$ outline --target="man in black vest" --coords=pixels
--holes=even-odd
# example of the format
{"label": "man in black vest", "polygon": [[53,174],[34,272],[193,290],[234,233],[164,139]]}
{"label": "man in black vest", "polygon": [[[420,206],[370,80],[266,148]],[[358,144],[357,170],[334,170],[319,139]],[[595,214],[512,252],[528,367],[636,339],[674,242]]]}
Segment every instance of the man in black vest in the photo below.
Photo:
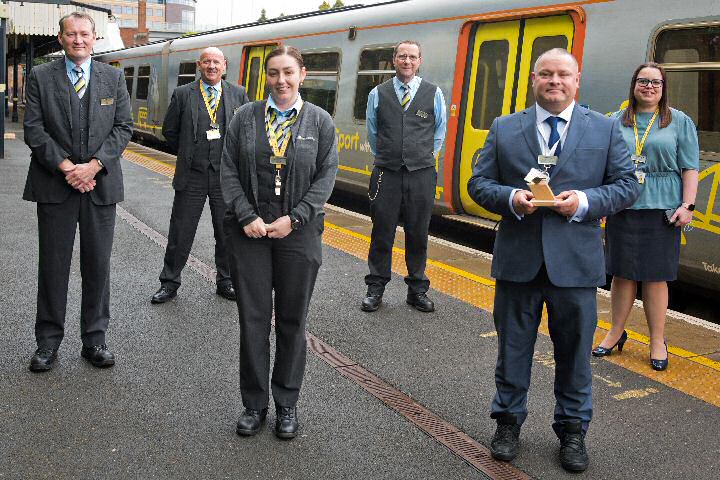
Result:
{"label": "man in black vest", "polygon": [[421,46],[416,41],[407,40],[399,43],[394,47],[393,58],[396,76],[373,89],[368,96],[366,121],[369,141],[375,160],[369,187],[370,210],[373,223],[368,262],[370,272],[365,278],[367,294],[362,303],[362,311],[372,312],[379,308],[384,290],[391,277],[392,249],[396,230],[401,214],[404,224],[406,250],[405,257],[408,274],[404,279],[408,287],[407,303],[422,312],[434,312],[434,304],[427,296],[430,282],[425,275],[429,223],[434,202],[437,178],[436,159],[444,139],[446,128],[446,107],[441,89],[415,75],[422,63]]}
{"label": "man in black vest", "polygon": [[229,300],[235,300],[236,296],[231,280],[223,230],[223,219],[226,209],[220,188],[219,171],[226,127],[239,107],[249,101],[244,88],[221,80],[227,66],[223,52],[213,46],[203,50],[197,63],[202,79],[175,89],[164,122],[162,132],[169,146],[177,155],[176,171],[173,181],[175,192],[163,269],[160,275],[161,288],[151,298],[151,303],[163,303],[175,297],[181,282],[181,273],[188,259],[205,202],[209,198],[215,239],[216,289],[217,294]]}
{"label": "man in black vest", "polygon": [[116,203],[123,200],[123,181],[121,167],[121,155],[132,135],[132,122],[128,92],[122,71],[90,58],[96,38],[94,19],[85,13],[73,12],[60,19],[58,39],[65,52],[64,58],[32,68],[27,81],[24,127],[25,140],[32,153],[23,199],[37,203],[39,247],[38,289],[35,331],[37,349],[30,362],[30,371],[39,372],[51,370],[63,337],[70,269],[76,230],[79,224],[80,240],[80,269],[82,278],[81,331],[82,344],[81,355],[97,367],[109,367],[115,364],[114,355],[106,348],[105,335],[109,322],[110,259],[114,233]]}

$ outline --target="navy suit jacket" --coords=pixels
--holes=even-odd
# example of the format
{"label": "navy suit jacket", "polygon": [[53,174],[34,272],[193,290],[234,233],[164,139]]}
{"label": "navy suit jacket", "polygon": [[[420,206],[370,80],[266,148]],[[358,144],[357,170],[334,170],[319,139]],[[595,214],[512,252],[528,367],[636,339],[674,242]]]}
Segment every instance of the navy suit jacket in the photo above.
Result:
{"label": "navy suit jacket", "polygon": [[[32,153],[23,199],[40,203],[63,203],[73,190],[57,166],[72,155],[72,129],[70,95],[75,95],[67,75],[65,60],[61,59],[32,68],[28,77],[26,89],[26,102],[24,122],[24,138]],[[85,94],[89,96],[88,141],[88,153],[103,163],[104,167],[95,177],[96,187],[88,194],[95,205],[111,205],[122,201],[124,197],[121,156],[132,135],[132,121],[129,97],[124,76],[122,71],[104,63],[92,60],[89,86]]]}
{"label": "navy suit jacket", "polygon": [[635,177],[629,151],[620,133],[618,120],[610,118],[576,105],[573,111],[567,135],[557,164],[551,173],[550,186],[555,194],[568,190],[582,190],[587,196],[589,208],[582,222],[569,221],[549,208],[541,207],[537,211],[518,220],[508,206],[512,189],[528,189],[524,178],[531,168],[538,167],[537,158],[541,151],[537,135],[535,106],[513,114],[495,119],[483,148],[476,154],[473,174],[468,183],[469,195],[482,207],[502,216],[495,242],[491,274],[498,280],[517,282],[527,282],[533,279],[544,263],[551,283],[559,287],[593,287],[605,284],[605,268],[600,219],[631,206],[639,195],[640,187]]}

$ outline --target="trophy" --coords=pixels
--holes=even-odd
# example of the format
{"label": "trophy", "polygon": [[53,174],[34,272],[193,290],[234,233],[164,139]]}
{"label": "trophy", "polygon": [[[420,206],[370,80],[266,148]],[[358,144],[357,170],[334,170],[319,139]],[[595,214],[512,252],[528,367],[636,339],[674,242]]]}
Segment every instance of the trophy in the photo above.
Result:
{"label": "trophy", "polygon": [[532,168],[526,176],[525,179],[534,197],[531,203],[535,206],[553,206],[555,203],[555,196],[549,185],[549,175],[545,172]]}

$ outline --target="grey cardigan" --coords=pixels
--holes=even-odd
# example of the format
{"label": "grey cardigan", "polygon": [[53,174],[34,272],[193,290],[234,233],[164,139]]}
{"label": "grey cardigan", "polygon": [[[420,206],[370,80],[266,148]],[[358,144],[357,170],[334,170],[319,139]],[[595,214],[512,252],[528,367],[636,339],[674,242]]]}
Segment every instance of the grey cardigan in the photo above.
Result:
{"label": "grey cardigan", "polygon": [[[304,225],[324,214],[323,207],[332,192],[338,167],[338,152],[333,120],[327,112],[311,103],[305,102],[298,120],[291,126],[292,138],[295,154],[288,162],[283,210],[298,219]],[[257,204],[258,192],[255,153],[256,125],[254,115],[254,107],[265,108],[265,100],[244,104],[234,117],[226,131],[220,174],[222,194],[229,211],[234,214],[241,226],[245,226],[259,217]]]}

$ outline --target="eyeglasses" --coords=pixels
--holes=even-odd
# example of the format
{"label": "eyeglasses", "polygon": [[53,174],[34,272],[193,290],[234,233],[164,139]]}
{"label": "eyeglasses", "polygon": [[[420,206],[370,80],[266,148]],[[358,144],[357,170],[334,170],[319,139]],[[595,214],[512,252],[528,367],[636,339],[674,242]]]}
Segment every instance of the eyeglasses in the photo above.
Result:
{"label": "eyeglasses", "polygon": [[419,57],[414,55],[400,54],[402,55],[397,55],[396,58],[401,61],[405,61],[408,60],[413,63],[417,62],[419,59]]}
{"label": "eyeglasses", "polygon": [[645,78],[637,78],[636,81],[637,84],[643,87],[646,87],[650,85],[654,88],[658,88],[662,86],[664,82],[663,80],[659,79],[652,79],[652,80]]}

